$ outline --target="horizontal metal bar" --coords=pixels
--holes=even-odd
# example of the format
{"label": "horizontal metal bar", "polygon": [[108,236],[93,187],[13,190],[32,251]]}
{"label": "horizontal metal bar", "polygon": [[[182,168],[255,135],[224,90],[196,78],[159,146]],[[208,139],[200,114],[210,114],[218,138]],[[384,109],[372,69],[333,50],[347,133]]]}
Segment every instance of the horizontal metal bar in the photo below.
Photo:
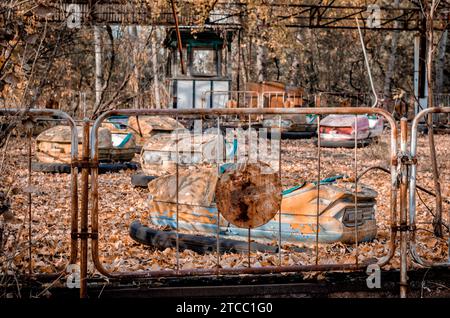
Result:
{"label": "horizontal metal bar", "polygon": [[256,109],[252,108],[230,109],[221,108],[207,109],[130,109],[112,110],[104,113],[95,121],[97,122],[108,117],[118,115],[140,116],[147,115],[170,115],[174,116],[179,115],[247,115],[251,114],[268,115],[279,115],[302,114],[319,114],[323,115],[332,114],[380,114],[389,117],[390,113],[383,109],[367,107],[360,107],[356,108],[346,107],[334,107],[308,108],[272,108]]}
{"label": "horizontal metal bar", "polygon": [[323,264],[321,265],[308,265],[286,266],[247,267],[243,268],[224,268],[202,269],[190,269],[170,270],[148,271],[110,273],[109,277],[138,278],[163,277],[196,276],[223,275],[257,274],[263,274],[284,273],[297,272],[320,271],[329,271],[336,270],[334,271],[349,270],[358,270],[366,268],[367,265],[359,264],[361,265],[351,264]]}
{"label": "horizontal metal bar", "polygon": [[119,115],[137,116],[154,115],[167,115],[171,116],[194,115],[202,116],[207,115],[248,115],[252,114],[261,115],[283,115],[306,114],[328,115],[329,114],[377,114],[383,116],[389,123],[392,130],[391,137],[391,155],[396,156],[396,147],[397,129],[396,124],[390,113],[383,109],[368,107],[349,108],[349,107],[319,107],[317,108],[232,108],[228,109],[224,108],[196,109],[134,109],[112,110],[104,113],[98,117],[93,126],[93,130],[91,136],[91,158],[95,160],[98,156],[97,141],[98,129],[103,121],[110,116]]}

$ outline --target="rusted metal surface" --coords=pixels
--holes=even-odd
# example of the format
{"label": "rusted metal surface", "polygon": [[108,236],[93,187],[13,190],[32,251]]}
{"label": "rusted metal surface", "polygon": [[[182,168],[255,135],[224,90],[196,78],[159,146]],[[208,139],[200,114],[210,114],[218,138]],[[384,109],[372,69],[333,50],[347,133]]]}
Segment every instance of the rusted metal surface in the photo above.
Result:
{"label": "rusted metal surface", "polygon": [[[278,256],[279,266],[283,265],[282,264],[282,214],[280,210],[278,221]],[[278,166],[279,172],[279,179],[282,180],[282,176],[281,161],[282,158],[281,153],[282,155],[281,148],[281,138],[279,138],[279,141],[278,146],[280,150],[279,152],[279,156],[278,160],[279,164]],[[279,120],[278,129],[281,133],[281,116],[279,116]]]}
{"label": "rusted metal surface", "polygon": [[[103,121],[110,116],[119,115],[139,116],[148,115],[165,115],[179,118],[185,116],[203,116],[242,115],[277,115],[314,114],[318,115],[335,114],[375,114],[385,117],[391,128],[391,166],[392,178],[390,215],[391,219],[391,239],[389,243],[388,254],[378,260],[378,264],[382,266],[388,263],[395,253],[396,219],[397,185],[396,181],[397,151],[397,128],[394,120],[389,113],[381,109],[365,107],[361,108],[318,108],[258,109],[165,109],[115,110],[104,113],[94,122],[91,138],[91,157],[94,163],[98,161],[98,144],[97,131]],[[278,273],[287,272],[310,271],[343,270],[351,270],[363,268],[363,264],[332,264],[314,265],[280,266],[249,268],[242,268],[184,269],[155,271],[129,272],[108,272],[99,259],[98,238],[96,234],[91,240],[92,244],[92,257],[95,266],[100,273],[108,277],[147,277],[215,275],[229,274],[233,275],[246,274]],[[91,180],[92,196],[91,218],[92,232],[97,234],[99,230],[98,221],[99,210],[98,205],[98,168],[94,165],[92,169],[92,176]]]}
{"label": "rusted metal surface", "polygon": [[161,270],[155,271],[118,272],[108,272],[100,263],[101,269],[97,268],[104,276],[115,278],[141,278],[164,277],[200,276],[223,275],[259,274],[291,273],[298,272],[325,271],[359,270],[363,269],[369,264],[361,264],[357,266],[356,264],[334,264],[312,265],[282,266],[249,267],[235,268],[222,268],[200,269]]}
{"label": "rusted metal surface", "polygon": [[[217,215],[216,234],[216,252],[217,250],[216,259],[216,265],[219,269],[220,265],[220,252],[219,254],[220,248],[220,214],[218,209],[217,211]],[[217,117],[217,133],[219,136],[220,130],[220,117]],[[220,167],[217,168],[218,172],[220,172]],[[217,152],[217,156],[219,159],[219,152]],[[218,142],[220,141],[218,140],[217,140]]]}
{"label": "rusted metal surface", "polygon": [[[317,121],[318,122],[317,129],[317,133],[319,137],[318,139],[317,162],[317,198],[321,197],[320,196],[321,174],[321,142],[320,133],[321,121],[321,117],[319,114]],[[317,199],[316,204],[316,233],[315,256],[315,264],[318,265],[319,261],[319,237],[320,215],[320,201],[321,200]]]}
{"label": "rusted metal surface", "polygon": [[79,212],[78,205],[78,180],[77,182],[78,174],[78,167],[72,164],[71,171],[71,244],[70,264],[77,264],[78,244],[78,240],[75,234],[78,232],[78,210]]}
{"label": "rusted metal surface", "polygon": [[[407,218],[407,198],[408,176],[408,167],[402,163],[399,177],[400,179],[400,298],[406,298],[407,292],[408,283],[407,272],[408,268],[407,261],[407,237],[408,233]],[[408,130],[408,123],[406,118],[402,118],[400,122],[400,129],[401,135],[400,145],[401,147],[400,152],[401,157],[407,156]]]}
{"label": "rusted metal surface", "polygon": [[358,174],[358,163],[357,159],[358,143],[358,132],[359,126],[358,117],[356,114],[354,117],[355,132],[354,141],[354,168],[355,190],[354,200],[355,218],[355,228],[354,232],[356,249],[355,254],[355,264],[358,265],[359,263],[359,252],[358,225],[359,227],[358,216],[358,180],[357,178]]}
{"label": "rusted metal surface", "polygon": [[281,206],[282,190],[281,182],[278,171],[274,171],[269,165],[261,162],[249,163],[237,169],[227,169],[218,180],[214,188],[214,184],[209,184],[208,186],[215,189],[215,201],[218,209],[223,217],[230,223],[240,228],[257,228],[272,220],[279,211]]}
{"label": "rusted metal surface", "polygon": [[450,234],[448,240],[448,258],[447,262],[431,262],[422,258],[417,251],[416,244],[416,188],[420,188],[416,185],[417,169],[417,162],[416,158],[417,154],[418,128],[420,121],[429,114],[444,113],[450,113],[450,107],[436,107],[426,109],[417,114],[412,123],[411,131],[410,164],[409,197],[409,225],[410,229],[409,242],[409,251],[413,260],[420,265],[427,267],[450,267]]}
{"label": "rusted metal surface", "polygon": [[[179,270],[180,265],[179,258],[179,156],[179,146],[177,142],[176,145],[176,259],[177,273]],[[176,136],[178,140],[178,130],[176,130]],[[176,118],[177,124],[178,122],[178,115]],[[172,0],[173,11],[174,9],[174,5]],[[178,37],[179,35],[179,29],[178,31]]]}
{"label": "rusted metal surface", "polygon": [[[247,260],[248,264],[248,268],[251,268],[251,228],[249,225],[248,230],[247,240],[248,244],[247,249],[247,254],[248,258]],[[248,135],[249,141],[251,140],[252,136],[251,132],[252,124],[252,116],[250,115],[248,115],[248,127],[249,127],[248,131]],[[281,183],[281,180],[278,181]],[[219,264],[218,264],[219,266],[221,265]]]}
{"label": "rusted metal surface", "polygon": [[[81,172],[81,206],[80,213],[81,245],[80,268],[80,298],[87,298],[87,273],[88,251],[88,214],[89,192],[89,176],[90,170],[88,165],[83,165]],[[84,162],[89,162],[89,121],[86,119],[83,124],[83,137],[82,160]]]}

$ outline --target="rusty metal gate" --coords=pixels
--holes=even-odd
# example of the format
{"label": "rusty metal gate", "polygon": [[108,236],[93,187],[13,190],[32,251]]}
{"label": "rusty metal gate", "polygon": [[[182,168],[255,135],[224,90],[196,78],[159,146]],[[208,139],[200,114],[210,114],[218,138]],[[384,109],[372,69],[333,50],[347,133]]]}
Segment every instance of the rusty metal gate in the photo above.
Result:
{"label": "rusty metal gate", "polygon": [[[445,113],[450,114],[450,107],[437,107],[426,109],[417,114],[412,123],[411,132],[411,144],[410,153],[406,156],[407,161],[410,166],[409,189],[409,229],[410,233],[409,242],[409,251],[414,262],[425,267],[450,267],[450,234],[448,235],[447,242],[447,261],[434,261],[424,259],[417,250],[417,234],[419,229],[417,226],[417,202],[416,198],[419,190],[432,195],[434,194],[422,188],[417,184],[417,178],[418,174],[417,167],[419,165],[427,165],[426,161],[419,162],[418,157],[418,152],[419,148],[418,143],[418,128],[421,121],[427,116],[432,116],[432,114],[440,114]],[[447,214],[447,229],[450,228],[450,209],[448,209]],[[449,204],[449,200],[447,198],[444,203]]]}
{"label": "rusty metal gate", "polygon": [[[385,118],[390,127],[390,169],[391,173],[390,224],[390,233],[388,243],[388,253],[375,262],[381,267],[388,263],[395,253],[395,241],[397,229],[397,215],[396,208],[398,184],[397,179],[397,129],[394,119],[385,110],[374,108],[299,108],[295,109],[213,109],[169,110],[122,110],[110,111],[100,116],[94,123],[90,139],[91,153],[89,165],[85,164],[89,158],[84,151],[82,170],[82,182],[81,227],[82,232],[80,236],[81,242],[81,296],[86,298],[87,248],[87,240],[91,239],[92,260],[97,270],[106,277],[117,278],[136,278],[173,276],[178,277],[190,276],[223,275],[254,274],[338,270],[353,270],[366,268],[369,262],[359,260],[358,253],[357,225],[355,226],[356,244],[355,261],[351,263],[339,264],[321,264],[318,253],[318,238],[316,238],[316,252],[315,263],[310,265],[294,265],[286,266],[282,265],[281,260],[277,266],[265,266],[251,267],[250,262],[246,268],[220,268],[220,256],[217,252],[217,264],[212,268],[181,269],[179,265],[179,253],[177,240],[177,264],[175,269],[129,272],[112,272],[107,270],[100,260],[99,251],[99,238],[101,234],[99,224],[99,215],[102,211],[99,207],[98,158],[97,133],[102,122],[111,116],[119,115],[136,116],[157,116],[162,115],[175,117],[177,121],[183,116],[196,116],[212,118],[217,125],[217,129],[220,130],[220,117],[231,115],[245,117],[248,122],[248,127],[252,127],[252,115],[275,115],[280,117],[280,121],[283,116],[299,114],[305,115],[309,114],[318,115],[317,127],[320,132],[320,116],[331,114],[347,114],[360,115],[369,114],[378,115]],[[87,225],[88,211],[86,199],[87,195],[89,168],[91,172],[91,205],[90,209],[91,223],[91,232],[87,232]],[[316,164],[317,174],[317,187],[319,192],[321,175],[321,147],[319,140]],[[355,184],[357,189],[358,181],[357,146],[355,148],[354,175]],[[220,241],[219,227],[217,227],[216,239]],[[282,244],[280,235],[278,239],[278,247]],[[356,217],[358,212],[355,199],[355,209]],[[317,225],[316,233],[318,233],[319,222]],[[178,208],[178,194],[176,204]],[[355,133],[355,146],[357,142]],[[281,248],[278,252],[281,256]]]}
{"label": "rusty metal gate", "polygon": [[[400,122],[400,139],[395,121],[389,113],[381,109],[364,107],[362,108],[301,108],[279,109],[201,109],[179,110],[168,109],[162,110],[143,109],[137,110],[116,110],[105,113],[96,120],[90,131],[90,121],[84,120],[83,150],[81,161],[78,155],[78,138],[75,121],[64,112],[51,110],[31,110],[23,111],[14,109],[0,110],[0,115],[35,117],[40,116],[54,116],[66,120],[71,127],[72,136],[71,159],[71,237],[70,265],[78,263],[78,242],[81,241],[80,252],[80,264],[81,272],[80,297],[87,297],[88,267],[89,257],[88,252],[90,247],[93,265],[98,272],[109,278],[137,278],[201,276],[280,273],[318,271],[362,270],[372,263],[382,267],[388,264],[395,255],[397,244],[397,232],[399,232],[400,268],[400,295],[405,298],[407,290],[408,253],[414,262],[423,266],[448,267],[450,262],[430,262],[423,259],[416,251],[416,218],[417,130],[420,119],[430,113],[450,113],[450,108],[436,108],[424,110],[416,116],[412,124],[411,147],[408,152],[408,125],[405,119]],[[99,215],[102,211],[99,205],[98,144],[98,131],[102,123],[111,116],[119,115],[136,116],[169,116],[178,120],[184,116],[210,118],[219,132],[221,128],[221,118],[228,116],[244,118],[249,128],[253,126],[252,120],[257,116],[277,116],[281,127],[282,117],[292,115],[317,115],[317,131],[320,132],[321,116],[330,114],[346,114],[355,116],[355,124],[357,115],[376,115],[384,118],[390,127],[389,150],[390,193],[389,206],[389,237],[386,241],[387,251],[378,260],[360,259],[358,249],[357,222],[355,221],[355,255],[354,262],[340,263],[320,262],[318,235],[314,241],[315,261],[311,264],[282,265],[281,256],[282,236],[278,236],[278,247],[279,261],[278,265],[262,266],[251,266],[250,260],[246,268],[221,268],[220,263],[220,253],[217,253],[216,263],[214,267],[189,269],[179,268],[178,229],[176,229],[177,237],[176,266],[172,269],[118,272],[110,272],[102,263],[99,253],[99,238],[102,234],[99,224]],[[357,192],[359,179],[372,168],[359,173],[358,161],[357,134],[355,134],[354,160],[352,177],[355,183],[355,193]],[[315,169],[317,176],[317,192],[321,188],[322,148],[318,137]],[[78,208],[78,184],[77,179],[78,171],[81,171],[81,204]],[[355,220],[358,216],[357,200],[355,198]],[[218,231],[216,237],[218,247],[221,237]],[[56,277],[65,273],[55,273],[46,276]],[[316,224],[315,234],[319,233],[319,220]],[[278,218],[281,225],[282,212]],[[178,207],[178,198],[174,203]],[[251,254],[249,245],[248,256]]]}

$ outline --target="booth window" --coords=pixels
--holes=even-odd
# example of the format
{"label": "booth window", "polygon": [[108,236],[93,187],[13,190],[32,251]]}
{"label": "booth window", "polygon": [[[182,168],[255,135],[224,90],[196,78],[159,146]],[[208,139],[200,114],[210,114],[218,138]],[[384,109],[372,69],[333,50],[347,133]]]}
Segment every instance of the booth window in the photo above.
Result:
{"label": "booth window", "polygon": [[196,76],[217,76],[218,72],[217,68],[218,68],[216,55],[217,51],[212,49],[198,48],[193,48],[192,52],[191,75]]}

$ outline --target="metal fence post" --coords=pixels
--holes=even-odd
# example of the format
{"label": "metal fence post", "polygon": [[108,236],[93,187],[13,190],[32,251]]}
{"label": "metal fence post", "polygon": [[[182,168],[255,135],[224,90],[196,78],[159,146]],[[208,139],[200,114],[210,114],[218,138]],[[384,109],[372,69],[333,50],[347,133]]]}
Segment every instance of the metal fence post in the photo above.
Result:
{"label": "metal fence post", "polygon": [[90,172],[89,163],[89,127],[89,123],[88,119],[84,119],[83,124],[83,131],[82,158],[81,165],[82,169],[81,202],[81,222],[81,231],[80,236],[81,240],[80,273],[81,274],[80,281],[80,298],[87,298],[87,273],[88,251],[88,216],[89,182],[89,176]]}
{"label": "metal fence post", "polygon": [[406,298],[408,285],[407,270],[408,245],[407,238],[408,233],[407,214],[407,201],[408,177],[408,168],[409,156],[407,153],[408,131],[408,123],[406,118],[401,118],[400,127],[400,134],[401,138],[400,145],[400,157],[401,155],[400,166],[401,171],[400,178],[400,259],[400,298]]}

